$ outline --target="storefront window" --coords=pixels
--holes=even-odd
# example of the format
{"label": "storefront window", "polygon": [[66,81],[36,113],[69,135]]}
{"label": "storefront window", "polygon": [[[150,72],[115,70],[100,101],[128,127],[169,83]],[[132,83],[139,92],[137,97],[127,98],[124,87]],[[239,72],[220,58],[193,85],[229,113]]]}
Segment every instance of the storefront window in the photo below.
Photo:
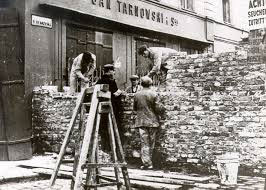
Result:
{"label": "storefront window", "polygon": [[223,21],[229,23],[231,23],[230,14],[230,4],[229,0],[223,0]]}
{"label": "storefront window", "polygon": [[185,9],[189,10],[194,11],[194,0],[181,0],[181,6],[184,10]]}

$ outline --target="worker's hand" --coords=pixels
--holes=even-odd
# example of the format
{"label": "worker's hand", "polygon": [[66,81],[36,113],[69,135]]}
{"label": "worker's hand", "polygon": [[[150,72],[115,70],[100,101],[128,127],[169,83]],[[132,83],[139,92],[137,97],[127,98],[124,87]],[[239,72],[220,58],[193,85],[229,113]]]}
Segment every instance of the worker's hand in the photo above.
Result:
{"label": "worker's hand", "polygon": [[84,79],[83,79],[85,83],[88,83],[90,80],[89,79],[85,77]]}
{"label": "worker's hand", "polygon": [[121,91],[121,96],[126,96],[127,94],[127,92],[125,91]]}

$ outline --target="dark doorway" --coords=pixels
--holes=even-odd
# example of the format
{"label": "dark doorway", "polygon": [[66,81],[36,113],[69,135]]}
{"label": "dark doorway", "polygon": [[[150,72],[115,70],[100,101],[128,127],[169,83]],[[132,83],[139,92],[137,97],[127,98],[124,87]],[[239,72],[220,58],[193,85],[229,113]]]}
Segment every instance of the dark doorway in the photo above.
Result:
{"label": "dark doorway", "polygon": [[32,134],[30,122],[27,115],[26,103],[24,93],[25,93],[24,82],[24,64],[22,60],[21,45],[21,41],[19,28],[18,15],[16,9],[10,8],[0,8],[0,48],[1,46],[0,55],[0,160],[18,160],[31,158],[32,154],[31,139],[31,134]]}

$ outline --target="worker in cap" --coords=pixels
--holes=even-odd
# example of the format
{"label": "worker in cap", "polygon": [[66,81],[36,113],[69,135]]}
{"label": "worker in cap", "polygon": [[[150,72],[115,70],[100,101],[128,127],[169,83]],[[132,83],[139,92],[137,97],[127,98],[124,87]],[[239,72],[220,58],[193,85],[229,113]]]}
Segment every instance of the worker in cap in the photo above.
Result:
{"label": "worker in cap", "polygon": [[[121,119],[120,117],[122,108],[121,107],[121,98],[124,93],[126,93],[119,89],[118,90],[117,84],[114,78],[115,70],[115,68],[113,64],[105,64],[103,68],[104,73],[100,79],[95,83],[98,84],[108,84],[109,86],[109,90],[111,93],[111,102],[113,109],[118,128],[118,129],[122,143],[123,143],[123,129],[121,126]],[[108,115],[104,114],[102,114],[102,118],[101,120],[99,132],[101,136],[101,143],[103,151],[107,151],[107,152],[111,150],[108,132],[107,123],[108,119]]]}
{"label": "worker in cap", "polygon": [[139,77],[137,75],[133,75],[130,77],[131,85],[127,87],[125,91],[128,93],[136,93],[136,92],[141,90],[142,88],[141,84],[140,86],[139,83]]}
{"label": "worker in cap", "polygon": [[178,54],[179,53],[175,50],[170,48],[160,47],[148,47],[147,45],[143,45],[138,48],[138,54],[142,56],[151,60],[153,64],[151,71],[150,70],[147,76],[148,76],[151,78],[156,74],[158,75],[163,74],[165,75],[169,69],[167,61],[173,56]]}
{"label": "worker in cap", "polygon": [[141,84],[144,88],[140,91],[136,92],[134,96],[134,100],[133,109],[137,116],[136,117],[134,128],[136,128],[139,130],[141,145],[141,156],[142,164],[141,169],[153,169],[152,156],[155,144],[155,139],[159,126],[159,121],[158,117],[160,113],[163,109],[163,106],[158,101],[156,92],[152,91],[150,87],[151,87],[152,83],[152,79],[147,76],[141,77]]}
{"label": "worker in cap", "polygon": [[108,64],[104,65],[103,69],[104,67],[104,71],[105,73],[109,71],[109,70],[114,71],[115,69],[114,70],[114,65],[112,64]]}
{"label": "worker in cap", "polygon": [[97,82],[97,84],[108,84],[109,86],[109,90],[111,93],[113,98],[116,97],[120,96],[123,92],[119,89],[118,88],[116,82],[114,78],[115,70],[115,68],[113,64],[108,64],[104,65],[103,69],[104,73],[101,78]]}

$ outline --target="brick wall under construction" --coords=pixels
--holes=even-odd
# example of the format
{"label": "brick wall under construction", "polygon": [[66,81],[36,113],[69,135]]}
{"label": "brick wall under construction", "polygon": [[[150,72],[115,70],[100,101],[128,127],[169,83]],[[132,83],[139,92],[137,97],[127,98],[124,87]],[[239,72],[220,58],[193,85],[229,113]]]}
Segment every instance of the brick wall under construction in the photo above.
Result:
{"label": "brick wall under construction", "polygon": [[[196,166],[203,165],[210,167],[215,165],[216,156],[229,152],[238,152],[240,155],[240,165],[247,173],[248,169],[253,173],[261,173],[266,162],[266,137],[265,133],[266,111],[265,105],[266,101],[265,90],[265,65],[258,63],[248,63],[247,58],[247,53],[243,51],[218,54],[208,54],[190,55],[182,54],[172,61],[172,68],[169,70],[166,83],[155,89],[167,110],[166,115],[166,120],[162,121],[157,140],[155,155],[155,161],[159,166],[174,168],[178,166],[187,164]],[[43,141],[57,141],[52,143],[50,142],[45,144],[57,144],[63,139],[57,140],[63,136],[61,135],[46,140],[44,136],[50,133],[54,135],[62,134],[66,126],[62,126],[59,131],[54,132],[52,128],[47,127],[49,122],[59,122],[55,126],[59,125],[63,121],[69,120],[71,111],[63,112],[58,111],[59,105],[55,99],[48,104],[44,97],[50,94],[42,95],[43,100],[36,104],[34,102],[39,95],[35,94],[33,98],[33,127],[38,128],[38,132],[34,134],[42,137]],[[138,132],[130,127],[134,124],[134,117],[132,113],[133,94],[130,94],[124,98],[123,105],[124,109],[123,120],[123,126],[127,129],[125,134],[127,138],[124,146],[128,157],[139,157],[139,147]],[[42,113],[44,103],[51,105],[50,115],[60,115],[61,121],[50,121],[45,114],[46,119],[39,121],[38,117],[43,118],[38,113]],[[61,106],[69,106],[67,105],[61,104]]]}

